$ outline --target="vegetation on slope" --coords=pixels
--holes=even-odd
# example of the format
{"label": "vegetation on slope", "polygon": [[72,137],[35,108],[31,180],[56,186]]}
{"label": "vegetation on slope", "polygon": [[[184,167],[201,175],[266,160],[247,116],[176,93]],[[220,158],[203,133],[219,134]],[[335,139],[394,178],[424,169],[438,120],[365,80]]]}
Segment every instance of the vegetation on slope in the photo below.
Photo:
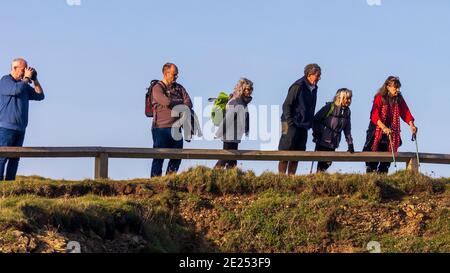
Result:
{"label": "vegetation on slope", "polygon": [[19,177],[17,181],[0,183],[0,252],[64,252],[68,241],[79,241],[83,252],[355,252],[364,252],[369,241],[379,241],[383,252],[450,252],[449,178],[436,179],[408,172],[399,172],[390,176],[350,174],[322,174],[306,176],[282,176],[268,172],[257,177],[252,171],[244,172],[240,170],[216,170],[203,167],[197,167],[175,176],[127,181],[55,181],[38,177]]}

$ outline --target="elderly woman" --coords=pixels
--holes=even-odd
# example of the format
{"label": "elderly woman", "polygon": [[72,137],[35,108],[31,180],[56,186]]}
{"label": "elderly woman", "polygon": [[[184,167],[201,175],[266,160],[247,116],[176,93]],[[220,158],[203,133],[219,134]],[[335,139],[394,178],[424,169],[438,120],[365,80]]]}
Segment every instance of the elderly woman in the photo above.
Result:
{"label": "elderly woman", "polygon": [[[400,91],[401,83],[398,77],[393,76],[389,76],[384,83],[375,96],[372,109],[370,116],[371,120],[367,132],[366,142],[363,151],[384,152],[396,152],[402,143],[400,135],[400,118],[409,125],[413,135],[417,134],[417,128],[414,124],[414,119]],[[366,169],[367,173],[375,172],[382,173],[388,173],[391,162],[366,162]]]}
{"label": "elderly woman", "polygon": [[[342,88],[337,91],[333,101],[328,103],[318,111],[314,117],[313,128],[313,140],[316,144],[315,151],[335,151],[340,144],[342,132],[344,132],[345,137],[348,144],[348,151],[352,153],[354,152],[353,140],[351,133],[351,112],[349,107],[352,99],[352,91],[346,88]],[[319,162],[317,168],[317,172],[324,172],[331,166],[332,162]]]}
{"label": "elderly woman", "polygon": [[[216,133],[216,138],[220,138],[223,142],[223,150],[237,150],[244,133],[248,136],[249,130],[249,115],[247,105],[252,101],[253,82],[245,78],[241,78],[236,85],[233,92],[230,96],[230,99],[227,104],[225,110],[225,116]],[[216,163],[215,168],[225,168],[230,169],[236,167],[238,161],[234,160],[220,160]]]}

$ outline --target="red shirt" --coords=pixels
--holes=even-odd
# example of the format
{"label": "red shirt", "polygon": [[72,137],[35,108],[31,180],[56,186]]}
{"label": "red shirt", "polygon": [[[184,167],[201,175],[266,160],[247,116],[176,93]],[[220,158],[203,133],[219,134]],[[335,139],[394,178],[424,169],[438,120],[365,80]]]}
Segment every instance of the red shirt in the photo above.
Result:
{"label": "red shirt", "polygon": [[[380,119],[381,121],[381,114],[382,110],[383,102],[381,94],[379,94],[375,97],[372,110],[371,120],[376,126],[378,122]],[[403,97],[400,100],[399,106],[400,116],[408,125],[410,122],[415,120],[410,111]],[[386,124],[384,125],[388,126],[391,124]]]}

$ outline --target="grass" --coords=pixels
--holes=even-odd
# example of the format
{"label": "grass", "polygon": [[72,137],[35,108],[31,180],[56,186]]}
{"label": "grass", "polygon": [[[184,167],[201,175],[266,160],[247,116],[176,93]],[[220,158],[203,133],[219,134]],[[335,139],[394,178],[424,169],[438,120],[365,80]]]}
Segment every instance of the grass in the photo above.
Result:
{"label": "grass", "polygon": [[[14,182],[0,184],[0,244],[7,246],[15,244],[15,248],[0,248],[0,251],[14,251],[18,248],[17,235],[23,233],[31,238],[38,238],[42,231],[50,228],[67,240],[80,233],[100,238],[108,252],[108,242],[119,242],[122,233],[142,237],[140,249],[128,247],[129,243],[125,241],[123,251],[174,252],[364,252],[366,244],[373,239],[381,243],[383,252],[450,252],[449,178],[436,179],[407,172],[398,172],[393,175],[323,174],[300,176],[286,176],[266,172],[259,176],[250,171],[234,170],[216,170],[198,166],[176,176],[126,181],[55,181],[39,177],[20,177]],[[24,251],[32,252],[40,249],[27,246]]]}

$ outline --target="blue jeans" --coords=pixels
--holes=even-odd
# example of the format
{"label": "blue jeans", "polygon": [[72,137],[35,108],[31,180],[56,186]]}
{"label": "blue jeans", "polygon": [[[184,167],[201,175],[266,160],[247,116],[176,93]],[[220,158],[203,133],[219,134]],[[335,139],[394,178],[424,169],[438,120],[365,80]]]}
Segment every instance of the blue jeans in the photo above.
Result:
{"label": "blue jeans", "polygon": [[[170,148],[183,149],[183,139],[177,140],[174,139],[171,134],[172,128],[152,128],[153,148]],[[152,164],[151,173],[151,177],[160,176],[162,175],[162,168],[164,159],[153,159]],[[168,164],[166,174],[175,173],[177,172],[181,163],[181,159],[171,159]]]}
{"label": "blue jeans", "polygon": [[[7,146],[12,147],[22,147],[24,140],[25,132],[3,128],[0,127],[0,146],[3,147]],[[19,162],[19,158],[0,158],[0,181],[4,180],[9,181],[15,180]],[[7,164],[6,173],[5,177],[5,165]]]}

